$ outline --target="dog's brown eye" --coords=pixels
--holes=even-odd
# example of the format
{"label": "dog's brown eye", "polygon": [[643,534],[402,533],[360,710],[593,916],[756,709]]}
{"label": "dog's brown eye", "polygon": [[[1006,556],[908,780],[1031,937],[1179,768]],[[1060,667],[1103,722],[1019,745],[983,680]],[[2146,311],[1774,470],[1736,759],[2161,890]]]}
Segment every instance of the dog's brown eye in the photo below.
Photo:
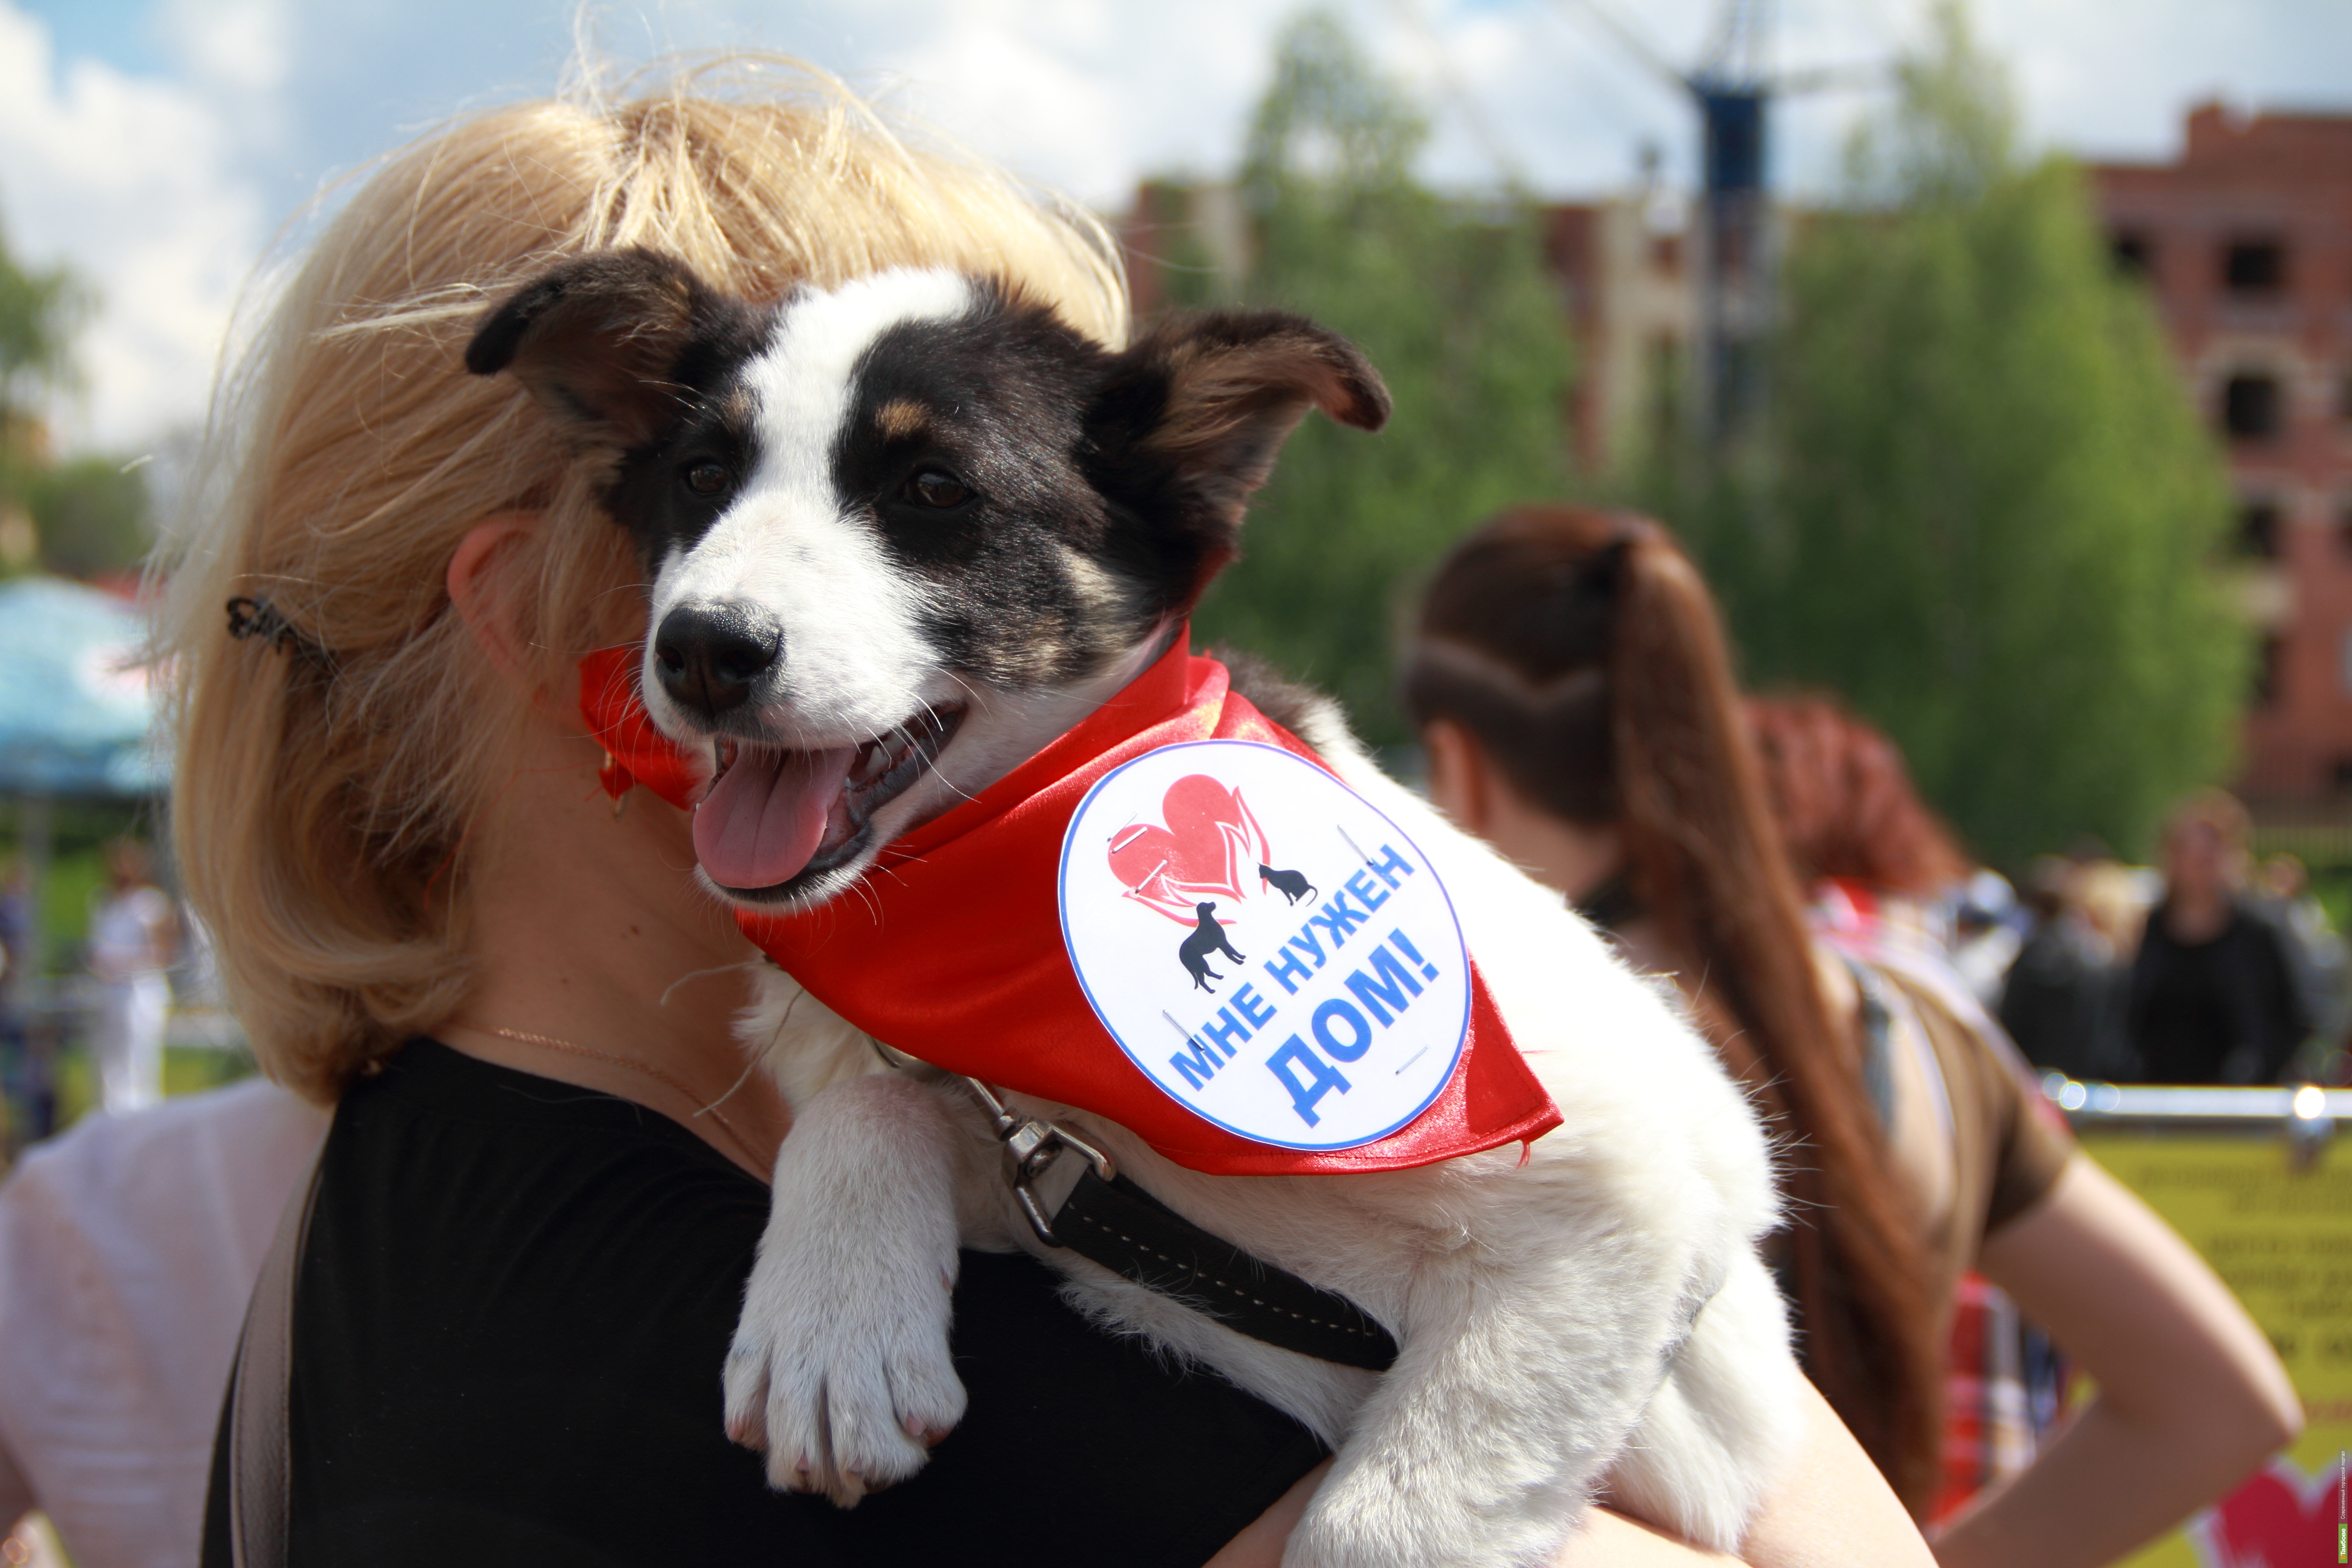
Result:
{"label": "dog's brown eye", "polygon": [[688,487],[697,494],[708,497],[719,494],[729,488],[732,477],[726,466],[715,461],[697,462],[686,469],[684,478]]}
{"label": "dog's brown eye", "polygon": [[966,486],[946,472],[937,469],[925,469],[918,472],[908,480],[907,489],[910,499],[921,505],[936,509],[947,509],[959,506],[971,498],[973,492]]}

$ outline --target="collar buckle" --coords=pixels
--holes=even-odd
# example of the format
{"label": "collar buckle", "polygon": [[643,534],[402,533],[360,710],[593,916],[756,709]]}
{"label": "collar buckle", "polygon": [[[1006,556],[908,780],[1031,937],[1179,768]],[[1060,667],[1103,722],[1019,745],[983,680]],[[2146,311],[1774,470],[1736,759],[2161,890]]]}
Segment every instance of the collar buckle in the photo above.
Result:
{"label": "collar buckle", "polygon": [[998,1089],[969,1076],[961,1080],[971,1089],[991,1118],[992,1131],[1004,1151],[1006,1181],[1035,1236],[1049,1247],[1066,1246],[1056,1236],[1034,1185],[1066,1153],[1075,1152],[1086,1158],[1098,1179],[1106,1183],[1115,1179],[1115,1164],[1106,1153],[1060,1124],[1011,1109]]}

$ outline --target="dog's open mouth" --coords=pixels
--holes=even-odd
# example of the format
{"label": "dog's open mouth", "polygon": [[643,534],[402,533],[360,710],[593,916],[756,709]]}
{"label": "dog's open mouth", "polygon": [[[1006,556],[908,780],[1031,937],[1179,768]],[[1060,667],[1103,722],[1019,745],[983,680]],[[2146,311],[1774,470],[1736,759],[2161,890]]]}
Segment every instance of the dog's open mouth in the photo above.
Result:
{"label": "dog's open mouth", "polygon": [[723,739],[719,742],[719,773],[694,815],[693,834],[698,860],[707,875],[723,889],[741,896],[771,900],[789,895],[809,880],[851,860],[865,845],[874,814],[927,771],[966,714],[961,706],[928,709],[861,744],[815,751],[769,748]]}

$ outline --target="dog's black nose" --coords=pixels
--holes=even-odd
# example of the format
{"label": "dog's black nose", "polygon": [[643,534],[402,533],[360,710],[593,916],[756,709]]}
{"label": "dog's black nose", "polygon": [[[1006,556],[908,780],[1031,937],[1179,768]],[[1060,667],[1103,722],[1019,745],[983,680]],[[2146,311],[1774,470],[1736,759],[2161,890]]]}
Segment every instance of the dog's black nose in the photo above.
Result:
{"label": "dog's black nose", "polygon": [[711,718],[743,704],[761,675],[773,665],[782,648],[782,628],[772,618],[739,602],[681,605],[664,616],[653,639],[656,674],[666,695],[689,709]]}

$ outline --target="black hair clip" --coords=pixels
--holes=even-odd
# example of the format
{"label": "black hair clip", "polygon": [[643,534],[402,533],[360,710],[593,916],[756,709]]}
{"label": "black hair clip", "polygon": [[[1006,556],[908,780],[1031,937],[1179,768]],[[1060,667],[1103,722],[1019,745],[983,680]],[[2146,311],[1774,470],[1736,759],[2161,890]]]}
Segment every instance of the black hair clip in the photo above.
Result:
{"label": "black hair clip", "polygon": [[293,626],[271,602],[264,597],[236,596],[226,601],[227,630],[232,639],[242,640],[258,637],[283,651],[326,662],[329,657],[325,649]]}

